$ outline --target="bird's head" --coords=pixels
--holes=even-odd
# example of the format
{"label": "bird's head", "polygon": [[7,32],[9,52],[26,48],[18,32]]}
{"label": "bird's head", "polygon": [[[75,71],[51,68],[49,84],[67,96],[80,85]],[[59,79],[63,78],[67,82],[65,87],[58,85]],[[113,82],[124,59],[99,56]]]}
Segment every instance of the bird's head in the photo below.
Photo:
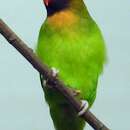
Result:
{"label": "bird's head", "polygon": [[50,15],[55,14],[53,13],[58,12],[68,7],[69,5],[69,1],[71,0],[43,0],[47,10],[47,14]]}
{"label": "bird's head", "polygon": [[73,9],[79,11],[77,12],[81,12],[83,9],[87,9],[86,8],[84,4],[83,0],[43,0],[44,3],[46,7],[47,11],[47,15],[50,16],[56,13],[57,12],[58,12],[68,9]]}

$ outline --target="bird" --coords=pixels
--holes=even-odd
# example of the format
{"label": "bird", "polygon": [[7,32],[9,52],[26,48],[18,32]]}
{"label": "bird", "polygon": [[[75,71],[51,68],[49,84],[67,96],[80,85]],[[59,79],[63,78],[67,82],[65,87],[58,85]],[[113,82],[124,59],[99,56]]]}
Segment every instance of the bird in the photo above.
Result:
{"label": "bird", "polygon": [[83,0],[43,0],[47,12],[47,16],[40,29],[38,40],[36,48],[36,53],[43,63],[45,63],[52,71],[52,75],[63,81],[66,86],[70,90],[74,97],[82,101],[82,109],[78,114],[75,110],[68,102],[63,95],[58,92],[51,87],[47,87],[46,81],[40,73],[40,78],[41,82],[44,92],[45,99],[49,107],[50,114],[53,121],[54,126],[55,130],[83,130],[85,127],[85,121],[81,117],[87,109],[91,108],[95,100],[97,92],[97,87],[99,78],[103,71],[104,65],[106,61],[106,49],[104,39],[101,31],[96,23],[91,16],[88,9]]}

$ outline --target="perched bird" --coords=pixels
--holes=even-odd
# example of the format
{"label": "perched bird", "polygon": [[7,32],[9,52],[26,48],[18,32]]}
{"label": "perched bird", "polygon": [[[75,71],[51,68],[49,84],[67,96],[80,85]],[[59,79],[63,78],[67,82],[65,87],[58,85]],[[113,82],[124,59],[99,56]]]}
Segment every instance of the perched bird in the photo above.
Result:
{"label": "perched bird", "polygon": [[51,68],[52,68],[53,76],[58,76],[59,79],[62,80],[76,98],[82,100],[83,109],[77,114],[72,106],[70,106],[68,102],[61,94],[57,92],[52,88],[46,87],[46,82],[43,76],[41,76],[42,85],[45,93],[45,98],[48,104],[50,109],[50,113],[56,130],[83,130],[85,125],[85,121],[79,117],[85,112],[86,108],[90,108],[95,100],[97,87],[98,79],[103,69],[103,66],[105,62],[106,56],[104,41],[100,30],[97,25],[91,17],[83,1],[84,0],[43,0],[47,11],[47,17],[40,30],[36,52],[39,58],[46,64]]}

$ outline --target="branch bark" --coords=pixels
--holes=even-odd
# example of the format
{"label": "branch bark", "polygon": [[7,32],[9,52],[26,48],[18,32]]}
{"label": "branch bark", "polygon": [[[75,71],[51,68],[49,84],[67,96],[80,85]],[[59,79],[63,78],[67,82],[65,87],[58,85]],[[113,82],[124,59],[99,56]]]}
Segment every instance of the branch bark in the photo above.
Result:
{"label": "branch bark", "polygon": [[[44,78],[47,79],[49,85],[53,86],[54,90],[55,89],[64,95],[64,96],[68,101],[75,109],[77,113],[80,111],[81,107],[81,102],[76,99],[69,90],[64,84],[63,82],[58,79],[53,77],[52,74],[51,70],[44,64],[40,61],[40,60],[33,52],[33,50],[28,47],[13,31],[6,25],[2,19],[0,19],[0,32],[11,45],[15,48],[24,56],[26,60],[28,60],[33,67],[41,74],[44,75]],[[96,130],[109,130],[106,126],[91,113],[89,109],[82,117],[86,121]]]}

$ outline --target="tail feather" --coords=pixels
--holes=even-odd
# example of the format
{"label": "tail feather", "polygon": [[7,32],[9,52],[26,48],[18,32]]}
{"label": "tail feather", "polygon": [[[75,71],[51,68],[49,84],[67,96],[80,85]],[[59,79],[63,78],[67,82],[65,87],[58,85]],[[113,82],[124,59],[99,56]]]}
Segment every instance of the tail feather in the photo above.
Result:
{"label": "tail feather", "polygon": [[58,130],[83,130],[83,129],[85,125],[85,121],[79,117],[78,117],[76,112],[75,112],[74,108],[72,108],[69,104],[65,103],[67,104],[62,104],[53,106],[50,108],[50,112],[52,119],[54,123],[55,129]]}

